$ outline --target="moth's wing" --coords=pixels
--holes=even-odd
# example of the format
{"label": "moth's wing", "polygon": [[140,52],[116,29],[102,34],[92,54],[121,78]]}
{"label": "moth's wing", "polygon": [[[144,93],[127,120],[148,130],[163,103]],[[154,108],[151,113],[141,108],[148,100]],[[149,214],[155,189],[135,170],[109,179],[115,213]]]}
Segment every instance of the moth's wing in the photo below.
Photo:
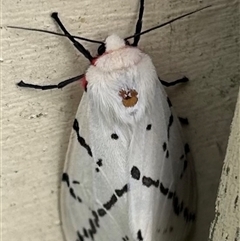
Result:
{"label": "moth's wing", "polygon": [[74,123],[64,169],[62,186],[61,191],[61,213],[64,233],[67,241],[83,240],[108,241],[117,241],[130,240],[129,231],[127,207],[127,195],[128,187],[127,185],[128,179],[126,175],[126,155],[127,143],[125,133],[120,132],[116,125],[108,126],[102,121],[104,117],[100,117],[98,111],[90,108],[90,102],[87,94],[84,94],[81,101]]}
{"label": "moth's wing", "polygon": [[130,223],[133,237],[137,237],[141,240],[162,241],[183,241],[187,234],[194,220],[196,200],[195,182],[195,178],[192,166],[192,162],[188,160],[189,155],[187,146],[182,136],[180,124],[177,117],[171,110],[171,104],[165,93],[163,87],[158,82],[155,97],[155,103],[153,108],[148,110],[144,119],[134,127],[133,136],[130,148],[129,159],[129,172],[131,173],[130,184],[130,190],[128,194],[129,200],[129,207]]}
{"label": "moth's wing", "polygon": [[[181,159],[181,155],[185,155],[184,148],[185,144],[182,138],[179,124],[176,116],[171,117],[171,111],[165,93],[160,84],[158,84],[155,95],[155,100],[153,108],[148,110],[144,118],[135,125],[131,127],[112,121],[104,121],[109,115],[104,116],[98,109],[90,106],[91,100],[84,94],[75,120],[63,176],[61,199],[62,219],[64,232],[67,241],[76,240],[90,240],[94,238],[95,241],[135,241],[139,240],[164,241],[182,241],[192,222],[184,219],[184,208],[188,207],[190,213],[194,211],[195,198],[192,194],[192,181],[191,162],[183,173],[185,158]],[[183,202],[184,206],[178,215],[177,213],[178,207]]]}
{"label": "moth's wing", "polygon": [[84,94],[80,103],[79,107],[71,134],[62,177],[61,194],[61,217],[64,234],[67,241],[81,239],[77,237],[82,235],[77,233],[82,224],[83,220],[88,220],[92,216],[89,207],[91,206],[92,184],[92,169],[93,159],[90,152],[86,148],[89,143],[89,126],[88,122],[89,116],[88,109],[87,96]]}

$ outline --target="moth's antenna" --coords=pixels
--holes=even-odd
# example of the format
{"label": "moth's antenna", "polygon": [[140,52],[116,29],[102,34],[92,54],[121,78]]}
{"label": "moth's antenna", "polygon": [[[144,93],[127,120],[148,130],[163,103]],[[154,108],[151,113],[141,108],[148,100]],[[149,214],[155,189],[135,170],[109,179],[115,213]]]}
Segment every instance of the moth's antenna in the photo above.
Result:
{"label": "moth's antenna", "polygon": [[61,29],[64,33],[69,39],[73,44],[79,51],[80,52],[91,62],[93,59],[93,58],[90,53],[87,49],[83,47],[83,45],[79,43],[79,42],[75,40],[73,36],[68,32],[58,17],[58,13],[57,12],[53,12],[51,15],[51,16],[57,23]]}
{"label": "moth's antenna", "polygon": [[133,46],[137,46],[140,39],[140,37],[139,33],[141,33],[142,27],[142,21],[144,10],[144,0],[140,0],[140,4],[139,13],[138,20],[136,26],[134,37],[134,41],[132,45]]}
{"label": "moth's antenna", "polygon": [[177,17],[173,19],[161,24],[151,28],[139,33],[133,35],[125,38],[124,40],[127,40],[131,38],[136,38],[136,37],[147,33],[151,31],[162,27],[172,23],[173,22],[174,22],[180,19],[193,14],[207,8],[211,7],[213,5],[210,5],[206,6],[202,8],[196,10],[185,14]]}
{"label": "moth's antenna", "polygon": [[[64,34],[55,32],[41,29],[31,28],[22,27],[14,26],[7,26],[7,28],[18,29],[32,31],[46,33],[59,36],[66,37],[68,37]],[[89,42],[94,43],[102,44],[105,43],[97,40],[94,40],[78,36],[76,36],[72,35],[73,38]]]}

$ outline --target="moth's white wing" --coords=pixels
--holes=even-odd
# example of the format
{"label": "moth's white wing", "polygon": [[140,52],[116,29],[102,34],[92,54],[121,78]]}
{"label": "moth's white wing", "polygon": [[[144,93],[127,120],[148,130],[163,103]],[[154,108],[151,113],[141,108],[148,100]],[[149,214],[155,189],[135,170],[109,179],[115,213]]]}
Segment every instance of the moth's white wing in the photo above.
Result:
{"label": "moth's white wing", "polygon": [[196,188],[192,163],[190,158],[188,145],[182,136],[181,127],[178,119],[171,109],[171,104],[159,81],[156,88],[154,108],[148,110],[143,121],[134,126],[133,135],[128,158],[131,176],[130,182],[129,203],[129,213],[133,235],[138,233],[144,240],[159,241],[182,241],[187,236],[195,218],[196,192],[193,188]]}
{"label": "moth's white wing", "polygon": [[[103,241],[183,241],[189,230],[194,218],[195,204],[195,193],[193,189],[193,183],[191,162],[186,160],[189,156],[186,144],[182,137],[180,125],[176,116],[172,113],[168,99],[159,81],[154,67],[149,57],[136,48],[121,48],[100,58],[95,66],[91,65],[87,72],[88,90],[83,96],[74,124],[63,177],[61,201],[63,228],[67,241],[75,240],[82,241],[88,240]],[[123,91],[136,90],[138,94],[138,102],[130,108],[124,106],[119,91]]]}
{"label": "moth's white wing", "polygon": [[[141,240],[162,241],[182,241],[193,221],[187,221],[184,217],[184,208],[188,208],[190,213],[195,211],[194,191],[192,189],[191,165],[190,161],[185,171],[183,166],[187,156],[184,150],[185,143],[181,135],[181,129],[177,117],[173,115],[173,122],[169,128],[169,121],[172,114],[167,102],[167,98],[160,85],[157,85],[155,111],[147,113],[144,119],[140,122],[130,131],[118,123],[112,126],[105,125],[98,112],[91,112],[87,94],[83,96],[77,115],[70,143],[64,172],[61,198],[63,226],[67,241],[74,240],[91,240],[91,234],[96,241],[124,240]],[[183,201],[184,205],[178,216],[176,210]],[[75,129],[78,122],[79,131]],[[91,125],[91,132],[88,130]]]}
{"label": "moth's white wing", "polygon": [[[73,240],[77,240],[77,233],[80,224],[81,226],[83,221],[87,223],[91,216],[91,212],[88,206],[92,205],[91,204],[92,190],[93,185],[92,180],[92,172],[93,160],[91,156],[92,155],[86,147],[87,147],[89,140],[89,126],[88,119],[89,121],[88,105],[87,96],[84,94],[80,103],[79,109],[77,114],[78,120],[74,121],[75,127],[72,131],[71,135],[65,163],[64,172],[62,177],[61,196],[61,215],[63,230],[67,241]],[[82,193],[84,193],[84,201],[83,198]]]}
{"label": "moth's white wing", "polygon": [[[118,133],[118,137],[114,135],[117,127],[104,125],[102,120],[97,113],[91,111],[89,104],[88,95],[84,93],[74,123],[64,169],[61,196],[61,213],[64,233],[67,241],[78,240],[93,240],[98,241],[117,240],[122,241],[129,237],[128,215],[127,210],[128,206],[127,197],[127,191],[128,175],[122,175],[127,173],[126,160],[126,153],[127,147],[124,138],[124,133]],[[88,127],[91,126],[91,133]]]}

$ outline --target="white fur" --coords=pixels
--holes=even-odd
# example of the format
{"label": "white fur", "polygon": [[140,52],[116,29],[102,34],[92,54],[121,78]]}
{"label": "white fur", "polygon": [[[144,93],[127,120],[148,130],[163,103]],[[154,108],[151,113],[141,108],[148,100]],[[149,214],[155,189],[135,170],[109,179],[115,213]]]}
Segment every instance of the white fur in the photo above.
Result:
{"label": "white fur", "polygon": [[107,38],[105,42],[106,44],[106,50],[107,52],[111,51],[116,50],[125,46],[125,41],[117,35],[115,34],[113,34],[108,37]]}
{"label": "white fur", "polygon": [[[76,117],[79,123],[80,135],[91,148],[92,158],[87,151],[78,141],[76,131],[73,130],[67,154],[64,172],[68,174],[70,186],[67,185],[66,181],[62,183],[61,198],[61,206],[63,229],[67,241],[87,241],[91,240],[89,229],[92,229],[94,241],[136,241],[141,240],[138,234],[140,229],[144,241],[183,241],[190,229],[192,222],[187,223],[183,217],[183,213],[177,216],[173,209],[173,202],[161,193],[159,188],[152,186],[148,187],[142,184],[142,177],[150,177],[154,180],[158,180],[166,187],[177,195],[179,199],[190,211],[194,212],[196,195],[194,190],[195,186],[191,160],[188,160],[188,165],[182,179],[180,176],[183,169],[183,161],[179,158],[184,152],[184,140],[181,133],[181,128],[177,117],[173,114],[174,121],[170,129],[170,135],[168,139],[168,127],[171,110],[168,105],[166,94],[159,80],[155,69],[149,56],[137,48],[125,46],[124,41],[115,35],[107,38],[106,45],[107,52],[96,61],[95,65],[91,65],[86,72],[87,89],[82,98]],[[138,101],[133,107],[124,107],[119,91],[133,89],[138,92]],[[105,204],[109,203],[114,194],[118,199],[109,210],[104,209],[107,214],[103,216],[97,215],[98,219],[93,215],[93,211],[97,212]],[[134,166],[140,170],[141,176],[139,180],[134,179],[130,173]],[[129,191],[119,197],[116,190],[121,190],[127,183]],[[165,141],[170,156],[166,159],[166,152],[162,149]],[[75,198],[70,194],[70,187],[74,190]],[[113,133],[117,134],[118,139],[110,138]],[[102,167],[97,164],[99,159],[102,159]],[[77,180],[81,184],[73,184],[73,180]],[[151,123],[151,130],[146,129]],[[77,197],[81,198],[82,202],[77,201]],[[77,234],[78,231],[83,240]]]}
{"label": "white fur", "polygon": [[[121,122],[126,124],[127,123],[133,124],[142,118],[146,111],[146,109],[152,108],[152,106],[156,85],[157,76],[155,72],[150,58],[146,54],[142,53],[139,49],[131,47],[125,47],[105,55],[96,62],[96,66],[90,66],[86,74],[86,78],[88,82],[88,87],[89,97],[91,100],[91,104],[98,110],[100,110],[99,114],[103,113],[103,118],[111,118],[108,120],[111,124],[112,120]],[[135,106],[127,108],[122,104],[122,99],[118,93],[121,90],[126,90],[129,89],[137,89],[139,100]],[[108,65],[108,69],[104,67]]]}

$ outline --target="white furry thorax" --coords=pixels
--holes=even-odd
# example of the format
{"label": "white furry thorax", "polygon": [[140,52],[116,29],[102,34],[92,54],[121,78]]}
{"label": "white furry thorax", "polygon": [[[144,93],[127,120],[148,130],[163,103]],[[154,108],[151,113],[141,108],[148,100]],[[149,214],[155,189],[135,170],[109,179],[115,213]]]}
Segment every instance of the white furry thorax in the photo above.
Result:
{"label": "white furry thorax", "polygon": [[[88,69],[86,73],[86,79],[88,83],[87,88],[87,93],[89,96],[89,101],[92,108],[109,121],[118,121],[128,124],[133,124],[140,120],[152,106],[154,100],[156,83],[158,79],[155,68],[149,56],[141,51],[139,48],[126,45],[124,40],[116,35],[111,35],[105,40],[106,47],[106,51],[103,55],[98,57],[92,65]],[[137,94],[137,102],[132,106],[124,107],[123,99],[119,94],[120,91],[128,92],[134,90]]]}

